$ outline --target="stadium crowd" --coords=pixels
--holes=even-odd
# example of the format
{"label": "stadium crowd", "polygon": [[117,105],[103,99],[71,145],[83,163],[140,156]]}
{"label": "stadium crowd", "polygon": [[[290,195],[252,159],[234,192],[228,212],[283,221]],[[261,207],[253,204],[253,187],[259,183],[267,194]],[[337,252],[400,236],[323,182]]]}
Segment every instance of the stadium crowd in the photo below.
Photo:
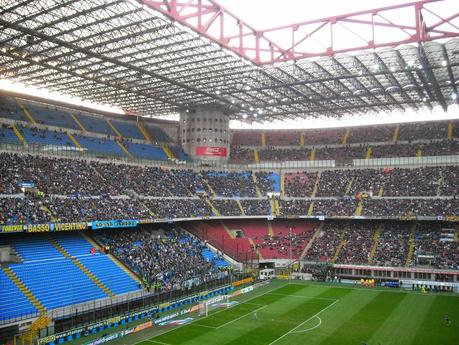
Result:
{"label": "stadium crowd", "polygon": [[[370,145],[365,143],[328,146],[318,146],[314,148],[314,160],[342,160],[363,159],[367,158],[368,149],[372,148],[368,158],[386,158],[409,157],[416,157],[419,151],[424,156],[433,156],[456,155],[459,153],[459,141],[455,140],[432,140],[424,142],[389,144],[378,143]],[[307,161],[311,159],[311,152],[314,147],[300,147],[297,143],[295,147],[278,147],[272,146],[258,149],[258,153],[260,161],[272,162],[295,161]],[[252,163],[255,161],[254,150],[250,148],[238,146],[232,146],[231,151],[231,158],[233,162],[242,163]]]}
{"label": "stadium crowd", "polygon": [[[64,221],[87,221],[113,218],[151,218],[204,217],[219,213],[224,216],[241,215],[241,210],[235,198],[239,198],[243,211],[247,215],[269,215],[275,213],[266,197],[267,193],[279,189],[279,175],[269,172],[224,172],[211,170],[163,169],[158,167],[71,159],[63,159],[6,153],[0,153],[0,192],[3,204],[8,204],[8,212],[1,212],[0,221],[5,224],[47,222],[52,218]],[[284,173],[284,193],[281,197],[279,210],[281,215],[306,215],[312,210],[311,215],[346,216],[354,215],[361,200],[361,215],[379,217],[405,217],[414,215],[429,216],[454,216],[459,214],[458,183],[459,167],[453,166],[437,167],[361,169],[342,169],[326,170],[319,173],[310,171]],[[23,196],[20,182],[32,183],[34,187]],[[315,199],[289,199],[291,198],[310,198],[315,193]]]}
{"label": "stadium crowd", "polygon": [[166,231],[150,231],[146,229],[142,229],[119,231],[110,231],[98,232],[96,236],[103,244],[109,245],[113,253],[142,278],[145,285],[156,291],[167,291],[190,288],[192,286],[199,285],[213,279],[222,274],[214,261],[207,261],[201,252],[205,244],[179,228],[173,228]]}

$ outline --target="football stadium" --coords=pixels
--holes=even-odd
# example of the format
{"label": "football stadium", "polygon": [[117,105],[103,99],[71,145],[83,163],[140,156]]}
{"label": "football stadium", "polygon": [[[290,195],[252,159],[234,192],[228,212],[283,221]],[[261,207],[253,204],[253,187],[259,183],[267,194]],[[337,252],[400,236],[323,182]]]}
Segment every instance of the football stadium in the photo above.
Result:
{"label": "football stadium", "polygon": [[459,345],[459,0],[321,0],[0,0],[0,345],[304,345]]}

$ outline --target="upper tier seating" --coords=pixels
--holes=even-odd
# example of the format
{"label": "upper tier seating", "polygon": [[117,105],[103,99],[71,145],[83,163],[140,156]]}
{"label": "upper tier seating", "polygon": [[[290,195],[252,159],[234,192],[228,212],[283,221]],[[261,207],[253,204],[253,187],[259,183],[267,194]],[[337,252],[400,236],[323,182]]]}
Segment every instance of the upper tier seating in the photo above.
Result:
{"label": "upper tier seating", "polygon": [[112,125],[121,133],[123,137],[128,138],[132,138],[141,140],[145,140],[145,138],[143,135],[135,122],[130,122],[118,120],[111,120]]}
{"label": "upper tier seating", "polygon": [[19,106],[17,102],[12,98],[0,97],[0,117],[2,117],[13,120],[26,122],[30,122],[26,115],[25,115],[23,111]]}
{"label": "upper tier seating", "polygon": [[126,156],[124,152],[114,140],[108,139],[88,137],[79,135],[75,135],[76,140],[79,142],[82,147],[93,153],[99,153],[103,155],[107,155],[124,157]]}
{"label": "upper tier seating", "polygon": [[164,150],[160,147],[149,144],[127,143],[125,141],[124,145],[133,156],[140,158],[154,160],[167,160],[168,158]]}
{"label": "upper tier seating", "polygon": [[148,123],[144,125],[146,129],[150,135],[154,143],[171,143],[172,139],[158,126],[156,126]]}
{"label": "upper tier seating", "polygon": [[86,131],[98,133],[103,134],[110,136],[116,136],[116,134],[104,118],[97,116],[92,116],[81,113],[76,113],[75,115]]}
{"label": "upper tier seating", "polygon": [[76,130],[80,129],[77,123],[73,119],[70,114],[61,109],[58,109],[52,106],[42,104],[32,103],[24,103],[24,105],[30,113],[36,122],[40,124],[72,129]]}

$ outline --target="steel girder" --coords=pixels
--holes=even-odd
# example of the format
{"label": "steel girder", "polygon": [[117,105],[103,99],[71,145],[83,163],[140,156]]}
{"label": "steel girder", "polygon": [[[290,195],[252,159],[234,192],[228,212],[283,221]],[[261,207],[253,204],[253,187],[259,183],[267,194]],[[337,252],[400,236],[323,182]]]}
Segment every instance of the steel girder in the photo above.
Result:
{"label": "steel girder", "polygon": [[[208,30],[208,34],[200,34],[150,8],[157,2],[149,1],[149,5],[142,5],[140,0],[38,0],[12,0],[0,9],[0,77],[15,80],[89,100],[116,105],[128,110],[148,116],[173,114],[182,109],[205,104],[218,104],[226,109],[232,118],[250,122],[299,117],[338,116],[430,107],[439,104],[443,107],[458,100],[451,95],[457,91],[459,40],[453,39],[445,43],[430,42],[431,39],[452,35],[454,28],[453,16],[437,18],[436,24],[423,25],[422,51],[416,46],[403,46],[350,55],[325,56],[314,60],[290,58],[291,52],[277,48],[276,53],[286,53],[277,60],[286,62],[261,65],[240,56],[241,51],[234,53],[234,49],[223,49],[224,45],[209,36],[214,24],[228,13],[221,9],[218,15],[210,15],[217,4],[205,5],[207,0],[187,0],[187,7],[179,1],[161,1],[161,8],[168,3],[178,10],[176,14],[192,22],[193,15],[186,11],[197,11],[201,3],[201,30]],[[434,11],[430,6],[436,1],[425,1],[405,6],[425,16]],[[395,8],[375,10],[374,18],[380,17]],[[355,21],[351,15],[340,18],[349,23]],[[410,31],[406,26],[394,25],[399,30]],[[389,27],[375,20],[375,27]],[[262,62],[263,52],[261,48],[258,62]],[[294,56],[298,58],[298,48],[297,44]],[[244,43],[248,36],[243,32]],[[253,50],[243,49],[246,54]]]}

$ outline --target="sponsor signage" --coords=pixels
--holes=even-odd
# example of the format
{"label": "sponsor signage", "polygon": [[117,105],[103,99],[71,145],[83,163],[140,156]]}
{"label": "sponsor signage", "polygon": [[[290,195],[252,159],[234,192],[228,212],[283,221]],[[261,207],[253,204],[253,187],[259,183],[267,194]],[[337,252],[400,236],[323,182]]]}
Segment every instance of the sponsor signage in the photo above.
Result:
{"label": "sponsor signage", "polygon": [[199,156],[211,156],[226,157],[228,152],[226,147],[212,146],[197,146],[196,149],[196,155]]}
{"label": "sponsor signage", "polygon": [[107,220],[105,221],[93,221],[92,224],[92,229],[113,228],[115,228],[136,227],[140,221],[136,220]]}
{"label": "sponsor signage", "polygon": [[17,225],[6,225],[0,226],[0,232],[4,233],[15,232],[44,232],[61,231],[84,230],[87,228],[87,223],[80,222],[76,223],[49,223],[39,224]]}

